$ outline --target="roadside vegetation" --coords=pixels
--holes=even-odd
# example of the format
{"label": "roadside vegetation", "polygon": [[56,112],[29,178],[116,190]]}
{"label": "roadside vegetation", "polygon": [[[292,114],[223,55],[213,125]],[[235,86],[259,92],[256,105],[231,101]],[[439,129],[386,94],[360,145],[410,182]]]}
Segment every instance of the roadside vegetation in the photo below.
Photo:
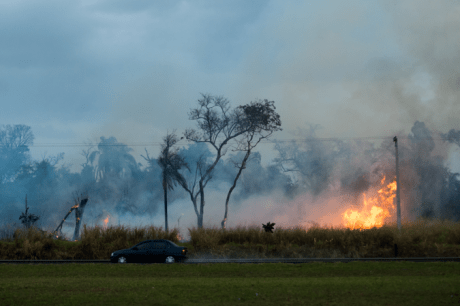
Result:
{"label": "roadside vegetation", "polygon": [[182,241],[177,227],[167,232],[160,227],[129,228],[122,226],[105,228],[83,226],[81,237],[78,241],[69,241],[67,237],[61,236],[57,238],[48,232],[34,228],[24,229],[7,226],[0,229],[0,260],[29,259],[54,259],[58,260],[85,259],[109,259],[111,252],[127,248],[147,239],[167,239],[188,248],[188,258],[195,258],[350,258],[399,257],[460,257],[460,223],[449,221],[433,221],[422,219],[415,222],[403,223],[401,234],[395,224],[388,224],[380,228],[353,230],[342,228],[323,228],[315,225],[307,230],[298,228],[291,229],[275,228],[272,234],[255,225],[247,227],[239,227],[223,230],[219,228],[189,228],[190,241]]}

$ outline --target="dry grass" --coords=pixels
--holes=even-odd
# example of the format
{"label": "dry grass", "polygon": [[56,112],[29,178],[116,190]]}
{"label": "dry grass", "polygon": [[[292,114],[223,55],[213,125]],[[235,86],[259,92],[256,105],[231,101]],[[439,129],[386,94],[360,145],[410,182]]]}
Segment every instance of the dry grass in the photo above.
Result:
{"label": "dry grass", "polygon": [[147,239],[168,239],[189,249],[189,258],[243,258],[350,258],[395,257],[395,244],[398,246],[398,257],[460,257],[460,224],[449,221],[431,221],[422,219],[415,222],[404,222],[400,234],[395,224],[388,224],[382,227],[364,230],[354,230],[339,228],[313,226],[307,230],[299,228],[290,229],[276,228],[273,233],[267,233],[257,226],[244,227],[240,226],[232,229],[223,230],[219,228],[189,228],[190,242],[179,242],[179,229],[173,229],[167,234],[161,227],[127,228],[123,226],[104,229],[97,227],[89,228],[84,225],[80,240],[74,242],[55,237],[33,228],[28,230],[8,228],[0,229],[0,259],[108,259],[111,252],[129,247]]}
{"label": "dry grass", "polygon": [[342,228],[322,228],[318,226],[313,226],[307,230],[299,228],[287,229],[278,228],[272,233],[267,233],[255,226],[249,227],[239,227],[223,231],[217,228],[207,229],[200,229],[194,228],[189,230],[194,251],[198,254],[210,254],[220,257],[266,257],[299,258],[339,258],[394,257],[396,243],[399,257],[460,257],[460,224],[449,221],[432,221],[421,219],[415,222],[403,222],[400,234],[395,224],[388,224],[380,228],[361,230],[353,230]]}

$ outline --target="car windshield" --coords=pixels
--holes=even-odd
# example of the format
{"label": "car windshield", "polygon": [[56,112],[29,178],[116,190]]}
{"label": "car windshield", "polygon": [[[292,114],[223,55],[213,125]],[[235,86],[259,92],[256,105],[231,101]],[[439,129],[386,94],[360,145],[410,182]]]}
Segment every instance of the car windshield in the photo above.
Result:
{"label": "car windshield", "polygon": [[[149,245],[153,243],[159,243],[163,241],[152,241],[150,242],[142,242],[132,247],[133,248],[138,247],[136,248],[141,249],[148,246]],[[178,245],[171,241],[168,241],[162,248],[167,247],[168,243],[172,245],[174,247],[179,247]],[[164,241],[163,243],[165,243]]]}

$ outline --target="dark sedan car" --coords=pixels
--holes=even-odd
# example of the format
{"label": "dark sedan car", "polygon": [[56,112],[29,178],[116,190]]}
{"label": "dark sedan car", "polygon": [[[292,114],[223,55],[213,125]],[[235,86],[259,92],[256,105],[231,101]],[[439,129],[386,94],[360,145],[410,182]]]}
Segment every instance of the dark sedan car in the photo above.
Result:
{"label": "dark sedan car", "polygon": [[128,249],[116,251],[112,253],[110,259],[112,263],[155,263],[153,262],[166,263],[183,262],[186,258],[187,248],[178,246],[174,242],[163,239],[158,240],[146,240]]}

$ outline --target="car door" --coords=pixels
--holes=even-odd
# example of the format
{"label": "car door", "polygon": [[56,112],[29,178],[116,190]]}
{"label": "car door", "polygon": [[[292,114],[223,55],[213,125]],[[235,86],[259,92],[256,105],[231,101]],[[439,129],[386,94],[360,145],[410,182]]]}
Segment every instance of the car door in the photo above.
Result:
{"label": "car door", "polygon": [[156,243],[155,241],[151,241],[145,244],[145,248],[143,251],[143,258],[144,262],[149,263],[157,262],[156,261],[156,257],[158,256],[157,252]]}
{"label": "car door", "polygon": [[144,244],[137,245],[137,249],[135,250],[133,250],[133,258],[132,262],[141,263],[149,262],[148,261],[148,254],[149,244],[147,243],[142,243]]}
{"label": "car door", "polygon": [[168,252],[168,246],[169,246],[166,242],[162,241],[156,243],[157,252],[158,256],[157,257],[159,262],[165,262],[166,257]]}
{"label": "car door", "polygon": [[155,241],[149,243],[149,253],[148,258],[149,256],[149,262],[153,262],[157,263],[160,262],[164,262],[166,257],[165,255],[166,249],[166,243],[161,241]]}
{"label": "car door", "polygon": [[128,258],[128,262],[143,262],[145,255],[145,243],[143,243],[135,246],[130,249],[129,250]]}

